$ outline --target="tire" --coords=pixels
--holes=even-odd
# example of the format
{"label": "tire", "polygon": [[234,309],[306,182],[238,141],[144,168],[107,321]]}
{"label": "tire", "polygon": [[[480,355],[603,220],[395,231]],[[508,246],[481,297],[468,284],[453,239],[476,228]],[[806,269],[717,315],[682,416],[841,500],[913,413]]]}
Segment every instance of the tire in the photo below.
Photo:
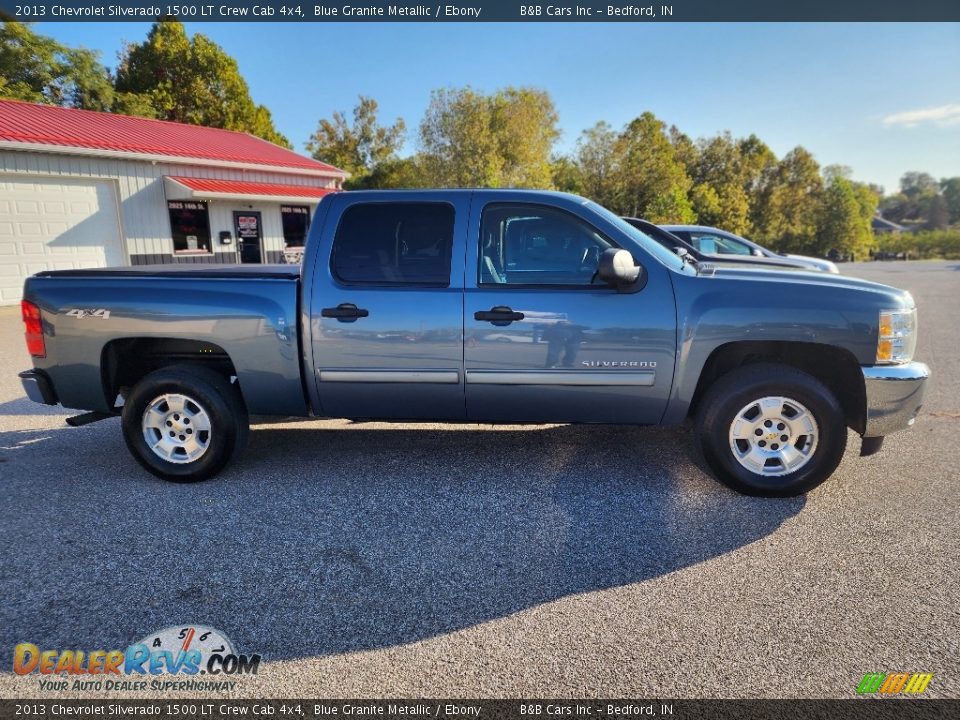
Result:
{"label": "tire", "polygon": [[222,375],[200,366],[181,365],[160,369],[146,376],[134,386],[125,401],[122,416],[122,429],[125,442],[132,455],[146,470],[163,479],[179,483],[195,482],[212,477],[222,470],[245,443],[249,428],[248,414],[239,393]]}
{"label": "tire", "polygon": [[847,431],[845,416],[837,400],[825,385],[811,375],[789,366],[770,363],[759,363],[742,366],[717,380],[708,390],[698,407],[695,423],[696,436],[705,460],[717,478],[733,490],[747,495],[769,497],[791,497],[803,494],[823,483],[833,472],[841,461],[846,447]]}

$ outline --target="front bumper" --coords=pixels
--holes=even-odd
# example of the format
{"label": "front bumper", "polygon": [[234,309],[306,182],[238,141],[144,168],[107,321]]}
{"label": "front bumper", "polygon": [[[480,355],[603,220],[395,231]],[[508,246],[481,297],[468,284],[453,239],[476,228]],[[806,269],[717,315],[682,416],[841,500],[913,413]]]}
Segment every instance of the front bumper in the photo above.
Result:
{"label": "front bumper", "polygon": [[929,376],[929,369],[924,363],[912,362],[900,365],[862,366],[865,384],[866,404],[866,419],[864,437],[882,437],[891,433],[908,428],[913,424],[922,404],[926,382]]}
{"label": "front bumper", "polygon": [[23,387],[28,398],[35,402],[50,405],[54,405],[58,404],[58,400],[56,392],[50,379],[42,370],[29,370],[18,373]]}

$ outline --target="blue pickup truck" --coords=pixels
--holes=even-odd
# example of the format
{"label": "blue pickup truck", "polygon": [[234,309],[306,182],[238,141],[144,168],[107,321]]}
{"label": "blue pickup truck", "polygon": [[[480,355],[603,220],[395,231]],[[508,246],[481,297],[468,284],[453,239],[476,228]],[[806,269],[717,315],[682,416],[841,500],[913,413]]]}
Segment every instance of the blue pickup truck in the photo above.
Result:
{"label": "blue pickup truck", "polygon": [[920,409],[928,368],[912,360],[916,341],[916,308],[908,292],[848,277],[764,267],[713,264],[671,252],[614,214],[583,198],[559,193],[507,190],[355,191],[326,196],[317,209],[301,266],[164,266],[42,272],[26,280],[22,313],[34,368],[20,374],[25,390],[35,401],[91,411],[68,421],[77,424],[119,415],[126,444],[146,470],[171,481],[194,481],[216,475],[242,447],[251,415],[516,423],[680,424],[692,417],[698,445],[718,479],[742,493],[785,497],[806,492],[831,476],[846,448],[848,427],[863,437],[861,454],[877,452],[885,435],[911,426]]}

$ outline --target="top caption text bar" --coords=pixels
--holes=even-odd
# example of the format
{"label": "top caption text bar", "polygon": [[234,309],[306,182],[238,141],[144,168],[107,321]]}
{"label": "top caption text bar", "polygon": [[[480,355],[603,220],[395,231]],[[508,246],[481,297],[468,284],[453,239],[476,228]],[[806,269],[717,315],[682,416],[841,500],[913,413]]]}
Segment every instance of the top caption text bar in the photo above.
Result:
{"label": "top caption text bar", "polygon": [[268,0],[256,2],[190,2],[171,4],[141,0],[37,0],[33,2],[15,2],[0,0],[0,13],[8,20],[62,22],[152,21],[163,16],[175,16],[183,21],[198,22],[603,22],[843,22],[885,22],[960,21],[960,0],[801,0],[794,2],[763,0],[666,0],[626,2],[622,0],[566,2],[520,2],[516,0],[431,0],[403,3],[372,0],[307,2]]}

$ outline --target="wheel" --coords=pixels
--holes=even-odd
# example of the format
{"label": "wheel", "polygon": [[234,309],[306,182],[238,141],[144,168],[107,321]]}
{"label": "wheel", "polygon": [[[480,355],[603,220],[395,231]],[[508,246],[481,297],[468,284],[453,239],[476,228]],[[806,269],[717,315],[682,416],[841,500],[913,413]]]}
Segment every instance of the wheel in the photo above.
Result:
{"label": "wheel", "polygon": [[156,476],[175,482],[195,482],[218,474],[245,443],[249,425],[247,412],[239,393],[223,376],[206,368],[194,366],[174,366],[154,371],[136,384],[126,399],[122,415],[122,430],[127,447],[141,465]]}
{"label": "wheel", "polygon": [[840,463],[846,447],[847,430],[844,413],[836,399],[823,383],[806,373],[788,366],[769,363],[758,363],[743,366],[723,376],[710,387],[699,406],[696,419],[696,434],[703,456],[718,479],[736,491],[749,495],[773,497],[789,497],[803,494],[825,481]]}

